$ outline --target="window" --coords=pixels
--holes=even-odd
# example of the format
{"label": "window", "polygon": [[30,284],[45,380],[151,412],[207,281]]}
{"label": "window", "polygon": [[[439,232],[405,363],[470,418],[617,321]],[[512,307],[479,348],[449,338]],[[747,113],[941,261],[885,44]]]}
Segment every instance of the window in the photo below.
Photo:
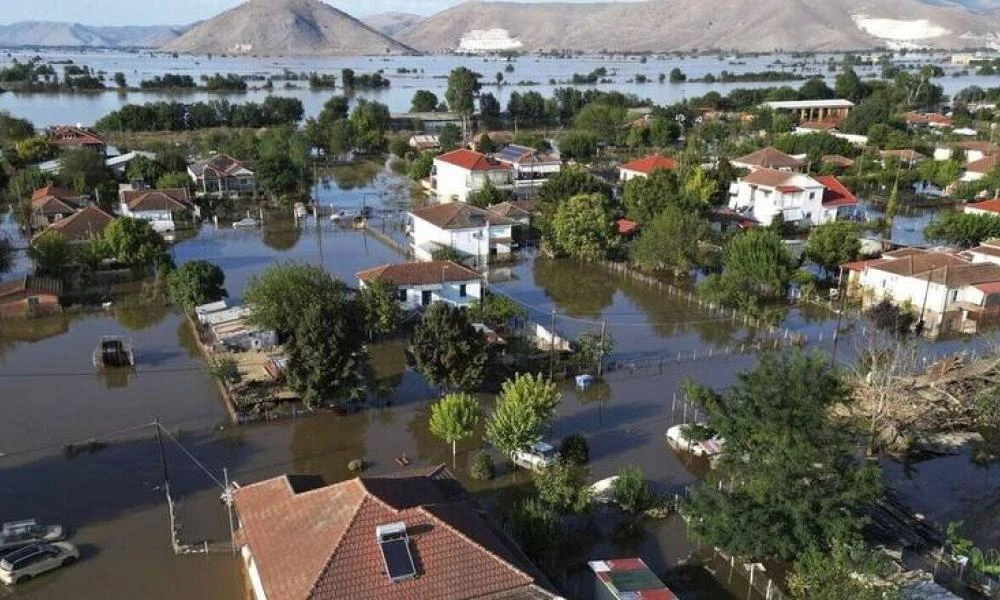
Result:
{"label": "window", "polygon": [[815,192],[810,192],[809,195],[809,199],[811,200],[815,199]]}
{"label": "window", "polygon": [[407,290],[405,289],[398,289],[397,292],[397,296],[399,301],[402,302],[406,302],[407,300]]}
{"label": "window", "polygon": [[955,289],[950,292],[950,301],[953,302],[957,301],[958,291],[960,290]]}
{"label": "window", "polygon": [[459,296],[463,298],[467,297],[467,285],[462,283],[459,287]]}

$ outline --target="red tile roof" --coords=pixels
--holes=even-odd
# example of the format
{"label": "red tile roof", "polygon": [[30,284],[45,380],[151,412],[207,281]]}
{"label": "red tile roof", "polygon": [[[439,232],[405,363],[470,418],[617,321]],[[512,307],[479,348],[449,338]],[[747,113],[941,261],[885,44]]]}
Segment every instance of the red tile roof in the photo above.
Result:
{"label": "red tile roof", "polygon": [[90,205],[66,218],[58,220],[34,236],[33,240],[50,232],[56,232],[62,235],[69,241],[85,241],[102,235],[104,230],[114,219],[113,217],[94,205]]}
{"label": "red tile roof", "polygon": [[991,282],[987,283],[975,285],[975,287],[987,295],[1000,294],[1000,282]]}
{"label": "red tile roof", "polygon": [[[366,477],[297,492],[291,479],[285,476],[242,487],[233,495],[241,526],[240,536],[252,553],[268,600],[307,600],[409,598],[445,599],[523,597],[552,598],[548,582],[506,536],[488,523],[476,510],[443,466],[431,470],[413,471],[382,477]],[[418,575],[413,578],[393,583],[386,573],[376,537],[377,526],[397,522],[404,522]]]}
{"label": "red tile roof", "polygon": [[822,155],[821,161],[825,163],[844,168],[854,166],[855,161],[845,156],[833,154]]}
{"label": "red tile roof", "polygon": [[65,201],[77,202],[82,197],[71,190],[50,184],[36,190],[32,194],[32,201],[43,198],[52,197]]}
{"label": "red tile roof", "polygon": [[1000,214],[1000,199],[994,199],[967,205],[966,204],[965,209],[972,209]]}
{"label": "red tile roof", "polygon": [[128,206],[130,210],[137,211],[163,210],[178,211],[186,210],[191,207],[187,188],[171,188],[158,190],[132,190],[122,193],[122,199]]}
{"label": "red tile roof", "polygon": [[678,164],[674,159],[657,154],[649,156],[626,163],[620,166],[619,169],[632,171],[648,175],[657,169],[668,170],[673,170],[677,168]]}
{"label": "red tile roof", "polygon": [[977,160],[967,163],[964,167],[966,171],[977,173],[988,174],[997,168],[998,162],[1000,162],[1000,156],[996,155],[987,155]]}
{"label": "red tile roof", "polygon": [[487,223],[491,225],[516,225],[517,223],[499,214],[464,203],[455,202],[430,206],[411,210],[410,214],[414,217],[428,222],[442,229],[468,229],[485,227]]}
{"label": "red tile roof", "polygon": [[751,184],[774,188],[784,185],[788,181],[796,177],[796,174],[791,172],[775,170],[770,168],[758,168],[739,181]]}
{"label": "red tile roof", "polygon": [[771,146],[769,146],[752,153],[732,160],[731,162],[772,169],[787,168],[792,169],[800,167],[804,165],[804,161],[791,156]]}
{"label": "red tile roof", "polygon": [[510,166],[494,160],[481,153],[466,149],[457,149],[437,156],[434,160],[447,163],[472,171],[486,171],[511,170]]}
{"label": "red tile roof", "polygon": [[429,285],[444,282],[472,281],[481,279],[482,275],[477,272],[451,261],[429,261],[391,264],[387,264],[360,272],[355,275],[362,281],[369,282],[379,279],[385,279],[397,286],[406,285]]}
{"label": "red tile roof", "polygon": [[934,125],[946,127],[952,127],[953,123],[952,119],[944,115],[933,113],[920,113],[911,111],[903,114],[904,121],[909,125]]}
{"label": "red tile roof", "polygon": [[69,147],[75,146],[104,145],[103,139],[95,133],[88,130],[72,126],[58,126],[52,132],[51,136],[55,144],[60,146]]}
{"label": "red tile roof", "polygon": [[631,234],[638,230],[640,226],[637,222],[627,219],[622,218],[617,221],[618,233],[623,236]]}
{"label": "red tile roof", "polygon": [[849,190],[835,176],[828,175],[824,176],[818,176],[814,178],[826,188],[823,197],[823,206],[829,207],[853,205],[858,203],[858,198]]}

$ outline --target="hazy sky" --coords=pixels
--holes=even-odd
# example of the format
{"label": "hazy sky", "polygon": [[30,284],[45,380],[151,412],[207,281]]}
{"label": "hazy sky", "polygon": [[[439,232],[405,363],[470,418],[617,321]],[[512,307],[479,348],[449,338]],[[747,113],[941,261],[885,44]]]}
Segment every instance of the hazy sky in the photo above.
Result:
{"label": "hazy sky", "polygon": [[[242,0],[0,0],[0,23],[9,23],[28,20],[76,22],[94,25],[139,25],[162,24],[179,25],[211,17],[224,10],[240,4]],[[362,16],[387,11],[399,11],[423,14],[430,14],[461,2],[461,0],[323,0],[328,3],[355,16]],[[585,2],[593,0],[560,0],[574,2]],[[516,0],[526,2],[535,2],[541,0]]]}

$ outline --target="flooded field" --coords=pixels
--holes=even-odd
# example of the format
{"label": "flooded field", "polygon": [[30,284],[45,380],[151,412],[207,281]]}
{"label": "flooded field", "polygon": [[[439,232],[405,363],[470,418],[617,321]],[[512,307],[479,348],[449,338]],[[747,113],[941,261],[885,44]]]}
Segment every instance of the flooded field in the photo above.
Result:
{"label": "flooded field", "polygon": [[[147,307],[59,317],[26,323],[0,323],[0,519],[32,518],[65,525],[84,554],[79,564],[13,589],[0,588],[0,597],[103,599],[242,598],[238,559],[228,554],[174,556],[162,480],[163,468],[151,423],[158,418],[165,426],[164,457],[177,507],[180,541],[186,544],[229,540],[228,520],[219,496],[224,475],[243,484],[284,473],[322,474],[330,483],[350,477],[347,462],[361,457],[373,474],[397,470],[395,458],[405,453],[417,466],[452,462],[450,447],[428,434],[428,402],[439,394],[406,364],[404,341],[376,345],[371,352],[379,392],[369,408],[346,415],[316,414],[269,424],[238,427],[231,425],[183,318],[170,309]],[[673,395],[686,377],[724,388],[753,363],[755,355],[720,352],[760,335],[734,317],[709,312],[680,295],[670,295],[591,265],[526,255],[514,265],[496,267],[490,274],[491,288],[526,305],[532,317],[547,325],[554,309],[557,332],[568,337],[605,325],[617,344],[612,359],[625,363],[697,352],[699,359],[616,370],[602,384],[581,392],[562,382],[563,399],[549,437],[555,442],[574,432],[586,435],[590,447],[589,482],[612,476],[622,464],[638,464],[662,494],[675,495],[704,475],[707,466],[671,451],[663,438],[668,426],[697,418],[695,409]],[[263,230],[245,232],[207,224],[172,249],[177,263],[202,258],[222,266],[230,295],[238,301],[250,277],[281,261],[296,260],[318,264],[353,285],[355,272],[402,257],[372,236],[309,218],[296,222],[287,214],[265,214]],[[599,530],[556,577],[573,597],[587,597],[588,584],[580,569],[586,559],[640,554],[659,574],[670,571],[694,552],[679,517],[648,525],[646,535],[623,537]],[[320,203],[345,208],[404,203],[386,175],[341,173],[319,188]],[[467,478],[468,460],[482,446],[478,437],[460,445],[453,472],[485,504],[498,504],[531,482],[529,475],[502,467],[497,478],[479,483]],[[137,370],[96,375],[89,358],[100,335],[128,335],[136,348]],[[815,346],[829,349],[830,337],[820,342],[817,333],[832,330],[836,317],[820,307],[792,311],[784,326],[817,334]],[[689,587],[693,598],[720,598],[726,595],[704,570],[672,572],[670,580]],[[918,492],[936,479],[939,467],[958,474],[946,463],[915,467],[926,476],[909,484]],[[968,477],[982,477],[983,494],[996,489],[996,470],[972,471]],[[746,598],[746,585],[737,574],[729,584],[734,597]],[[998,530],[984,511],[975,526],[994,531]],[[970,480],[955,474],[955,490]],[[492,407],[493,397],[483,395],[484,408]],[[970,497],[956,511],[978,500]]]}

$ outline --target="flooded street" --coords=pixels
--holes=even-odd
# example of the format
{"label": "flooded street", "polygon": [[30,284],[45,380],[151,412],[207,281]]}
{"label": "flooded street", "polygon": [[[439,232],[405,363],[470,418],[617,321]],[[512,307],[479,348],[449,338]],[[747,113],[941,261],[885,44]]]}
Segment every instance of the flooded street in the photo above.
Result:
{"label": "flooded street", "polygon": [[[395,458],[404,453],[418,466],[452,462],[450,447],[428,434],[428,401],[438,393],[406,364],[405,342],[378,344],[371,351],[378,392],[371,408],[345,415],[321,413],[263,425],[233,427],[183,317],[169,309],[113,309],[107,312],[0,325],[0,517],[5,521],[26,518],[65,525],[83,553],[79,564],[13,589],[0,588],[0,597],[43,599],[182,598],[242,599],[240,562],[230,554],[174,555],[160,458],[151,422],[159,418],[168,433],[163,440],[182,544],[229,541],[228,518],[219,497],[224,468],[230,478],[245,484],[284,473],[320,474],[330,482],[350,478],[347,462],[361,457],[372,474],[398,470]],[[753,341],[759,334],[733,317],[707,311],[680,295],[670,295],[591,265],[528,255],[513,265],[495,267],[490,275],[490,288],[528,306],[531,317],[546,325],[555,309],[557,332],[570,337],[605,324],[615,341],[614,362],[648,361],[642,367],[617,369],[601,384],[580,393],[563,381],[563,398],[549,438],[557,442],[569,434],[584,433],[590,446],[589,482],[612,476],[624,464],[639,464],[660,493],[676,495],[706,473],[706,465],[670,451],[663,434],[670,425],[696,419],[695,409],[673,395],[687,377],[722,388],[754,363],[754,353],[722,352]],[[172,249],[177,263],[202,258],[223,267],[230,296],[238,301],[250,277],[283,260],[320,264],[352,286],[356,271],[403,258],[373,236],[306,218],[297,225],[289,215],[266,214],[262,231],[240,231],[208,224]],[[659,574],[668,571],[692,553],[683,521],[676,516],[648,526],[646,535],[582,545],[574,566],[556,580],[575,597],[588,597],[579,569],[586,559],[640,554]],[[319,188],[320,203],[342,209],[395,203],[391,178],[375,174],[350,178],[341,171]],[[499,466],[499,476],[488,482],[470,481],[466,464],[482,444],[480,435],[462,444],[453,471],[470,492],[488,504],[531,482],[528,474]],[[100,335],[128,335],[136,348],[137,372],[96,376],[89,358]],[[815,346],[829,348],[830,338],[820,341],[819,332],[831,332],[836,318],[823,309],[793,310],[785,326],[814,334]],[[720,598],[723,592],[709,582],[692,583],[693,598]],[[983,471],[984,491],[996,489],[996,470]],[[748,591],[737,575],[730,586],[736,597],[745,598]],[[668,360],[679,352],[692,357],[681,362]],[[997,530],[986,517],[975,526]],[[492,408],[493,397],[483,395],[484,409]]]}

